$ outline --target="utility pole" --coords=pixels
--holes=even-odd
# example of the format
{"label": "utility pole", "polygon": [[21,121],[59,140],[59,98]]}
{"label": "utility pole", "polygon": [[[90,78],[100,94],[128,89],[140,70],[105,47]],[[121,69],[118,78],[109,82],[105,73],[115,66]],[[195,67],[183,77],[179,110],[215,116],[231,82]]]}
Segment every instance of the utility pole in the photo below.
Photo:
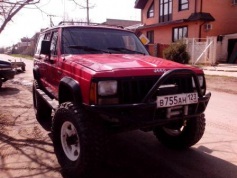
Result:
{"label": "utility pole", "polygon": [[89,12],[90,9],[95,7],[95,5],[90,6],[89,1],[89,0],[84,1],[86,2],[86,5],[80,5],[76,0],[72,0],[78,7],[79,5],[79,8],[87,10],[86,11],[86,22],[89,26],[90,21]]}
{"label": "utility pole", "polygon": [[86,4],[87,16],[87,23],[89,26],[89,0],[86,0]]}
{"label": "utility pole", "polygon": [[54,25],[53,20],[52,22],[52,17],[57,17],[54,15],[48,14],[50,15],[46,15],[50,18],[50,27],[53,27]]}

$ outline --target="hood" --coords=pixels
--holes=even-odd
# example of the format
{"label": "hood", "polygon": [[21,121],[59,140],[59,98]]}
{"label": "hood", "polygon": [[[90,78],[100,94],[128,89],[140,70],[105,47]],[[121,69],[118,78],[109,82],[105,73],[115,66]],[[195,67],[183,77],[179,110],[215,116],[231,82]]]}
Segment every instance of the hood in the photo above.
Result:
{"label": "hood", "polygon": [[66,61],[71,61],[71,62],[79,64],[96,72],[100,72],[111,71],[115,72],[118,71],[123,71],[127,70],[132,71],[142,71],[140,70],[152,71],[152,73],[163,73],[167,71],[167,70],[181,68],[188,68],[197,72],[202,72],[200,69],[192,67],[161,58],[154,57],[147,55],[142,55],[138,54],[134,55],[124,54],[97,54],[95,55],[72,55],[65,57]]}
{"label": "hood", "polygon": [[0,60],[0,68],[11,68],[11,63],[6,61]]}

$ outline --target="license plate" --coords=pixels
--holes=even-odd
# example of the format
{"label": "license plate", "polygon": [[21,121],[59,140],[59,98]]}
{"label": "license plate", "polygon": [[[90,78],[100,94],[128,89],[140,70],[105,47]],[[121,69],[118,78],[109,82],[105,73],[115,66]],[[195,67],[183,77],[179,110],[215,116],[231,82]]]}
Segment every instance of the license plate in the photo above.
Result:
{"label": "license plate", "polygon": [[196,93],[186,93],[184,94],[169,95],[161,96],[157,96],[157,107],[161,108],[162,107],[169,107],[181,105],[193,104],[198,102],[198,94]]}

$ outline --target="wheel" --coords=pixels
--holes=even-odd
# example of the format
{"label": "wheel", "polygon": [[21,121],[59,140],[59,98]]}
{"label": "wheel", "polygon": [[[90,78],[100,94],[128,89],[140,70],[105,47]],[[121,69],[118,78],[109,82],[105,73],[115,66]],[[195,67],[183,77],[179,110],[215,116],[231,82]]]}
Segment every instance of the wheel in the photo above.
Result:
{"label": "wheel", "polygon": [[36,118],[37,120],[40,124],[45,130],[50,131],[51,129],[52,122],[52,118],[51,113],[52,115],[52,109],[46,103],[43,99],[36,91],[39,87],[37,81],[34,81],[33,86],[32,92],[33,94],[33,102]]}
{"label": "wheel", "polygon": [[27,70],[25,69],[25,65],[22,65],[21,68],[22,72],[23,71]]}
{"label": "wheel", "polygon": [[54,150],[57,157],[58,161],[62,168],[62,172],[69,177],[81,177],[88,176],[89,172],[93,172],[91,170],[96,168],[101,160],[102,150],[106,139],[104,129],[100,123],[95,118],[91,119],[82,109],[74,105],[70,102],[67,102],[60,105],[56,111],[53,120],[52,131]]}
{"label": "wheel", "polygon": [[0,77],[0,89],[2,87],[2,83],[3,83]]}
{"label": "wheel", "polygon": [[203,113],[200,117],[192,118],[181,124],[180,123],[176,123],[171,125],[160,127],[158,127],[153,130],[155,135],[160,142],[166,146],[171,148],[180,149],[185,149],[190,147],[198,142],[202,137],[204,133],[205,127],[205,120],[204,115]]}

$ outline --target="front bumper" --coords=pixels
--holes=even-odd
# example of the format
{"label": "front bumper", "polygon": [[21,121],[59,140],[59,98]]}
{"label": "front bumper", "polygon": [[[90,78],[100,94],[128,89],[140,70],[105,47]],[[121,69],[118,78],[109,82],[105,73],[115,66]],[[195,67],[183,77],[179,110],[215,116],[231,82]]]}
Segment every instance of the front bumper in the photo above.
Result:
{"label": "front bumper", "polygon": [[8,70],[0,69],[0,79],[2,79],[4,81],[11,79],[13,79],[15,74],[15,71],[13,70]]}
{"label": "front bumper", "polygon": [[[204,112],[211,97],[211,93],[203,95],[200,87],[197,75],[191,70],[185,69],[174,69],[176,70],[171,70],[164,73],[154,85],[140,103],[131,104],[111,105],[93,105],[87,106],[87,109],[96,113],[101,116],[105,119],[111,122],[122,124],[136,125],[137,128],[153,126],[159,125],[163,125],[177,120],[184,120],[200,116]],[[158,108],[156,101],[152,100],[153,96],[156,95],[156,92],[161,85],[169,78],[173,76],[179,74],[185,74],[190,75],[193,77],[198,95],[198,102],[194,104],[184,105],[179,106],[177,110],[177,107]],[[179,114],[173,114],[177,112]]]}
{"label": "front bumper", "polygon": [[[178,116],[168,117],[171,108],[173,107],[167,108],[157,108],[157,104],[156,102],[148,103],[142,103],[134,104],[122,105],[100,106],[89,106],[88,109],[97,113],[104,117],[107,120],[112,122],[129,123],[137,122],[150,124],[155,123],[158,125],[160,124],[164,124],[173,120],[187,119],[199,116],[204,112],[211,96],[211,93],[209,93],[198,99],[198,103],[195,104],[185,105],[180,108],[180,113]],[[189,111],[185,112],[184,111],[186,107]]]}

